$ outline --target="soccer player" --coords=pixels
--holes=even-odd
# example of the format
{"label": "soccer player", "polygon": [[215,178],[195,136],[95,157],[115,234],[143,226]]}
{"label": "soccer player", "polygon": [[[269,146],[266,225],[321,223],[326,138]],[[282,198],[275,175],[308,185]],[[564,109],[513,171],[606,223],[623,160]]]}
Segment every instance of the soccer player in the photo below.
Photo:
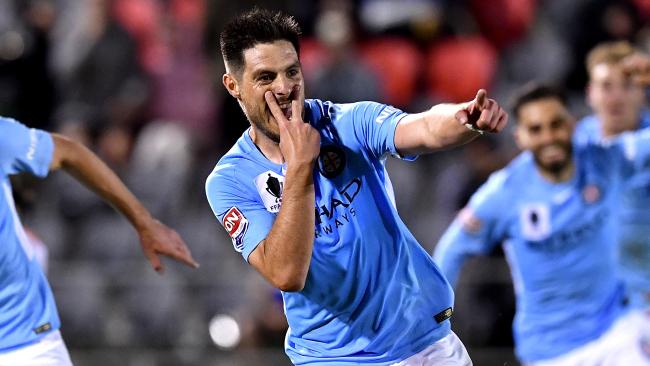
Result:
{"label": "soccer player", "polygon": [[467,142],[485,131],[498,132],[507,124],[507,114],[481,90],[473,101],[461,104],[438,105],[423,113],[407,114],[393,107],[373,102],[338,104],[305,98],[299,53],[299,27],[292,17],[256,8],[232,20],[221,33],[220,42],[226,68],[223,83],[228,92],[237,99],[251,125],[227,154],[222,157],[206,181],[206,193],[213,211],[230,236],[236,251],[273,286],[281,290],[289,326],[284,349],[295,365],[325,364],[330,365],[472,365],[463,344],[450,330],[453,297],[452,290],[431,259],[408,230],[396,212],[392,187],[385,168],[385,160],[389,155],[408,158]]}
{"label": "soccer player", "polygon": [[434,259],[451,283],[455,283],[464,260],[469,256],[487,253],[498,244],[502,244],[510,266],[517,299],[517,310],[514,323],[516,354],[525,365],[543,366],[572,365],[650,365],[647,341],[643,333],[650,325],[648,318],[639,311],[626,312],[623,287],[617,276],[617,220],[620,191],[627,179],[641,169],[650,169],[645,163],[650,157],[650,131],[638,134],[628,134],[606,144],[572,145],[574,120],[567,110],[564,95],[550,87],[534,85],[521,91],[515,102],[513,111],[517,119],[515,134],[517,144],[524,151],[505,168],[493,174],[474,195],[442,237],[435,250]]}
{"label": "soccer player", "polygon": [[[646,95],[643,80],[635,80],[634,76],[642,73],[629,73],[630,69],[650,70],[650,59],[636,50],[627,42],[615,42],[598,45],[588,55],[586,61],[589,77],[589,82],[587,90],[588,101],[595,113],[580,120],[576,130],[576,138],[579,143],[590,142],[610,139],[626,131],[633,131],[650,127],[650,113],[646,107]],[[650,171],[646,170],[641,172],[627,182],[620,201],[621,211],[619,218],[621,225],[619,240],[620,252],[621,275],[625,282],[631,306],[650,308]]]}
{"label": "soccer player", "polygon": [[30,245],[16,212],[8,176],[20,173],[27,173],[44,178],[52,170],[62,169],[93,190],[125,216],[137,231],[144,253],[156,271],[162,271],[163,267],[159,255],[165,255],[191,266],[197,266],[185,244],[176,232],[153,218],[110,169],[94,154],[80,144],[57,134],[51,134],[41,130],[31,129],[12,119],[0,118],[0,169],[2,189],[0,193],[0,366],[62,366],[71,365],[69,355],[59,331],[60,323],[51,289]]}

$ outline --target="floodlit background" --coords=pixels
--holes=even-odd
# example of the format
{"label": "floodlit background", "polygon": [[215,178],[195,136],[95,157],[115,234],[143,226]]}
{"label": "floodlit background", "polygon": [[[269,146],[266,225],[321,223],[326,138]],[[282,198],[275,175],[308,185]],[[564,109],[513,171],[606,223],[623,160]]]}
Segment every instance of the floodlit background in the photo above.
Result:
{"label": "floodlit background", "polygon": [[[587,113],[583,94],[586,78],[583,60],[587,51],[602,40],[628,39],[646,51],[650,50],[650,0],[465,0],[249,1],[211,0],[1,0],[0,5],[0,114],[17,118],[29,126],[58,131],[83,141],[111,165],[156,216],[180,232],[203,267],[196,272],[170,262],[164,277],[155,274],[141,254],[135,234],[126,221],[73,180],[58,172],[43,182],[18,176],[15,185],[23,216],[37,246],[44,245],[43,255],[62,319],[62,332],[77,366],[92,365],[289,365],[282,348],[286,327],[279,293],[268,286],[241,258],[208,207],[202,185],[213,166],[248,126],[236,102],[227,95],[221,84],[223,65],[218,49],[218,33],[233,15],[256,4],[294,14],[304,31],[301,55],[307,86],[307,96],[341,102],[376,99],[416,113],[442,101],[468,101],[481,86],[505,106],[514,88],[534,78],[567,86],[576,115]],[[501,167],[516,153],[508,130],[500,136],[481,138],[461,149],[420,158],[416,163],[389,162],[401,216],[429,252],[458,209],[491,172]],[[459,284],[453,325],[477,365],[517,365],[512,352],[511,323],[514,307],[509,273],[501,253],[468,262]]]}

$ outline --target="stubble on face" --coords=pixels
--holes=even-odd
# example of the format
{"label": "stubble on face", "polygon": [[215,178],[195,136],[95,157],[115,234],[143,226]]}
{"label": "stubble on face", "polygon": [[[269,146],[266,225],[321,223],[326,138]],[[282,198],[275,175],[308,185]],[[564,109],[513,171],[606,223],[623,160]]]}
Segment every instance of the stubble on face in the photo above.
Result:
{"label": "stubble on face", "polygon": [[297,53],[289,41],[276,41],[271,43],[259,44],[244,52],[245,66],[242,75],[240,104],[248,120],[255,129],[277,145],[280,141],[279,127],[269,108],[264,97],[264,92],[272,91],[287,120],[291,118],[291,101],[296,100],[300,103],[304,103],[304,83]]}

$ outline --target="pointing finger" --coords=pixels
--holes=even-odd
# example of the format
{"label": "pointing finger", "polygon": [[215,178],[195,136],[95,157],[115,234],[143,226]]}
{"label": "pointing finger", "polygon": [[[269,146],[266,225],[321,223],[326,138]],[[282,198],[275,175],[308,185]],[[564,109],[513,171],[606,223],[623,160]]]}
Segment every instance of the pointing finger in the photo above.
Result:
{"label": "pointing finger", "polygon": [[484,89],[480,89],[477,93],[475,99],[475,106],[480,110],[482,110],[487,107],[487,93]]}

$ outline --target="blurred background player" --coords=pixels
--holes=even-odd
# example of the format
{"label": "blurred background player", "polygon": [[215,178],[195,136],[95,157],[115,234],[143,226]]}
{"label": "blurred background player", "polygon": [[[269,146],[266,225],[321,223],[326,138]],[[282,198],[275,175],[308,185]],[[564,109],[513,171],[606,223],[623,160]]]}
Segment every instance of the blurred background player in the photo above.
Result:
{"label": "blurred background player", "polygon": [[470,141],[485,132],[500,132],[507,123],[507,113],[481,89],[473,101],[457,104],[439,104],[419,114],[407,114],[394,107],[374,102],[340,104],[305,98],[299,43],[300,29],[295,19],[282,13],[255,8],[236,16],[223,30],[220,41],[226,72],[222,78],[224,86],[240,105],[251,125],[228,153],[221,158],[206,183],[207,197],[215,215],[231,237],[235,250],[272,285],[281,290],[289,327],[285,344],[286,353],[295,365],[310,365],[324,363],[331,365],[472,365],[463,345],[450,329],[453,301],[449,286],[430,258],[401,221],[395,208],[393,190],[384,164],[388,156],[414,158],[418,155],[450,148]]}
{"label": "blurred background player", "polygon": [[57,134],[50,134],[41,130],[29,129],[13,119],[0,118],[0,172],[2,176],[2,192],[0,198],[0,240],[2,244],[0,255],[0,312],[0,365],[29,365],[72,365],[68,353],[59,331],[60,324],[53,296],[42,269],[37,260],[35,250],[18,217],[12,195],[9,176],[20,173],[27,173],[44,178],[49,171],[62,169],[90,188],[124,215],[137,231],[145,255],[155,270],[161,272],[164,268],[158,255],[165,255],[193,267],[197,266],[185,244],[176,232],[154,219],[111,170],[96,156],[80,144]]}
{"label": "blurred background player", "polygon": [[624,305],[623,286],[618,277],[617,249],[618,205],[625,182],[638,171],[650,168],[643,163],[650,157],[650,131],[627,135],[608,144],[594,143],[574,146],[572,139],[575,121],[568,111],[564,95],[549,87],[534,84],[522,89],[515,100],[513,110],[517,119],[515,138],[518,145],[524,151],[505,168],[493,174],[475,194],[442,237],[435,251],[434,258],[451,283],[455,283],[463,263],[468,256],[485,254],[502,243],[511,269],[517,300],[517,311],[514,323],[516,355],[526,365],[650,365],[644,346],[644,339],[650,326],[650,318],[640,311],[628,311]]}
{"label": "blurred background player", "polygon": [[[599,44],[587,55],[586,62],[589,79],[587,90],[588,103],[595,112],[579,121],[575,134],[576,140],[580,143],[609,140],[626,131],[634,131],[650,127],[650,115],[646,103],[646,84],[641,80],[635,80],[635,73],[629,74],[632,68],[643,70],[650,70],[650,59],[632,46],[629,42],[622,41]],[[619,241],[620,251],[621,273],[625,281],[631,305],[637,307],[650,307],[650,171],[643,170],[627,182],[620,199],[621,210],[618,218],[621,224]]]}

